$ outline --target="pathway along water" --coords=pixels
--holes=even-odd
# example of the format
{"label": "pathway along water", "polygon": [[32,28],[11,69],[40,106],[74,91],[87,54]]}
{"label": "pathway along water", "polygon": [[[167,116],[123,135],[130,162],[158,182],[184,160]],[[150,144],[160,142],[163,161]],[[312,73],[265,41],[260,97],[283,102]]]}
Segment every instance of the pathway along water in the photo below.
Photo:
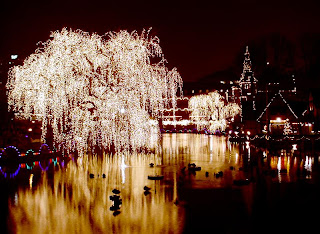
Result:
{"label": "pathway along water", "polygon": [[[223,137],[194,134],[163,134],[161,155],[101,156],[87,156],[70,160],[55,159],[14,166],[2,166],[0,171],[1,199],[1,229],[11,233],[169,233],[201,233],[208,230],[212,233],[272,233],[310,230],[316,227],[317,216],[312,212],[319,212],[319,175],[317,155],[310,156],[307,152],[297,154],[293,151],[288,152],[284,150],[276,151],[271,154],[266,150],[230,143]],[[148,175],[164,175],[164,180],[148,180]],[[200,167],[201,171],[187,170],[190,162]],[[3,174],[15,171],[15,167],[20,167],[17,175],[5,177]],[[111,199],[116,190],[120,191],[116,200],[121,199],[122,204]]]}

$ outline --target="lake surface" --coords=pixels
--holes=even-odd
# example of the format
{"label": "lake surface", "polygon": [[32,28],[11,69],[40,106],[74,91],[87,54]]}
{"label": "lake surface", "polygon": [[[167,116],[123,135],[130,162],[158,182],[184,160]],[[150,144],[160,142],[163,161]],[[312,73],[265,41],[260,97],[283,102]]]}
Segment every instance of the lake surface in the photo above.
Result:
{"label": "lake surface", "polygon": [[[10,233],[204,233],[269,233],[303,231],[314,228],[318,218],[313,212],[319,212],[319,189],[318,154],[305,152],[280,150],[271,152],[265,149],[258,149],[247,144],[242,145],[231,143],[223,136],[177,133],[177,134],[162,134],[162,152],[158,154],[116,155],[104,155],[77,157],[64,160],[58,158],[26,164],[10,166],[1,166],[0,180],[1,190],[1,230]],[[113,189],[118,189],[123,203],[117,211],[109,210],[113,203],[110,199]],[[189,162],[201,167],[201,171],[191,172],[187,169]],[[148,180],[148,175],[164,175],[164,179],[158,181]],[[145,193],[144,186],[150,187],[149,193]],[[219,171],[223,172],[223,176],[216,176]],[[150,167],[149,163],[154,163],[154,167]],[[89,177],[93,174],[94,178]]]}

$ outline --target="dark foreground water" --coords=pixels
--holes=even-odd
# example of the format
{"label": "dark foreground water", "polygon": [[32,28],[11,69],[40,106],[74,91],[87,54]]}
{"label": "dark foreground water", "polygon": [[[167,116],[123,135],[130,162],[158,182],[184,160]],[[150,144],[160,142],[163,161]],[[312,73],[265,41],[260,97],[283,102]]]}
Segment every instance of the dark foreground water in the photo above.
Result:
{"label": "dark foreground water", "polygon": [[[0,233],[18,233],[303,233],[318,229],[320,205],[318,154],[313,153],[281,150],[273,151],[235,144],[231,144],[223,137],[192,134],[163,134],[162,154],[119,156],[86,156],[67,160],[55,159],[19,165],[1,166],[0,180],[1,190],[1,207]],[[116,212],[109,209],[113,204],[109,197],[113,194],[112,189],[119,189],[122,204]],[[186,168],[190,162],[202,167],[201,171],[191,172]],[[159,181],[148,180],[148,175],[164,175],[164,179]],[[145,193],[144,186],[150,187],[150,193]],[[223,176],[216,176],[219,171],[223,171]],[[149,163],[154,163],[155,167],[150,167]],[[94,174],[94,178],[90,178],[90,173]]]}

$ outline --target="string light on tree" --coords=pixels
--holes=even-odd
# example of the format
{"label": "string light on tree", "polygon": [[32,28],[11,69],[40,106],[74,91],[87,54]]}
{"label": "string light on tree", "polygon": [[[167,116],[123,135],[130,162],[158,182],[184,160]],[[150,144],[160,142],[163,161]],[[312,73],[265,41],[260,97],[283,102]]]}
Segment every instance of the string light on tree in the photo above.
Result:
{"label": "string light on tree", "polygon": [[286,119],[284,124],[284,128],[283,133],[284,135],[288,135],[292,134],[292,129],[289,119]]}
{"label": "string light on tree", "polygon": [[193,122],[197,125],[198,130],[206,128],[213,132],[217,130],[224,131],[227,125],[228,121],[233,121],[233,118],[240,112],[240,108],[238,104],[234,103],[226,103],[222,96],[216,91],[203,95],[197,95],[190,98],[189,103],[189,107],[191,110],[191,118]]}
{"label": "string light on tree", "polygon": [[159,128],[155,121],[162,111],[170,105],[176,106],[177,91],[182,88],[182,79],[176,69],[168,70],[164,56],[157,37],[149,37],[149,31],[143,30],[140,36],[136,31],[131,33],[124,31],[107,33],[104,37],[86,32],[64,28],[60,31],[52,32],[49,40],[40,44],[39,48],[25,60],[23,66],[15,66],[10,70],[7,85],[9,110],[20,113],[20,117],[29,119],[37,117],[42,123],[42,141],[46,138],[48,126],[52,126],[54,144],[57,149],[63,147],[70,151],[78,150],[82,152],[97,146],[107,150],[113,148],[117,151],[136,151],[154,146],[149,139],[159,139]]}

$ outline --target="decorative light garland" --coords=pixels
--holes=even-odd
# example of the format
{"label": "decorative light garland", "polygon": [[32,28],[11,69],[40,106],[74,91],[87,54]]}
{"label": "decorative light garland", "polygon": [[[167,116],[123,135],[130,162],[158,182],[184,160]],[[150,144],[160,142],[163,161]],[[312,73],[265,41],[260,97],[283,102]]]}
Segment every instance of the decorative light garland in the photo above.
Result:
{"label": "decorative light garland", "polygon": [[274,100],[277,95],[279,95],[282,99],[285,104],[286,104],[290,111],[294,116],[297,120],[298,118],[298,117],[294,112],[290,106],[286,101],[283,96],[282,96],[280,92],[279,92],[275,94],[267,105],[264,109],[264,110],[261,114],[257,119],[257,122],[260,122],[260,118],[261,119],[263,115],[269,107]]}
{"label": "decorative light garland", "polygon": [[9,173],[11,172],[5,172],[0,165],[0,171],[4,176],[4,178],[11,178],[9,179],[16,177],[18,174],[20,170],[21,166],[20,164],[19,164],[17,169],[13,172]]}
{"label": "decorative light garland", "polygon": [[8,150],[12,149],[17,155],[19,158],[21,155],[21,154],[18,148],[14,146],[9,146],[0,151],[0,159],[3,155],[7,156],[7,150]]}

